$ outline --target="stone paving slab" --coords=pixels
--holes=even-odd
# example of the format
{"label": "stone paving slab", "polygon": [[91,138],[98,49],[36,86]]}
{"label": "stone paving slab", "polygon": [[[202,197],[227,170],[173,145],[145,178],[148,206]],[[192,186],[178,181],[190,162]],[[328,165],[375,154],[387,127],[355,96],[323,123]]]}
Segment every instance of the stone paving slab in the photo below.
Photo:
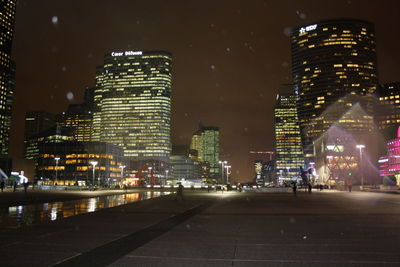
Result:
{"label": "stone paving slab", "polygon": [[[112,266],[319,266],[400,266],[400,255],[398,251],[400,244],[400,199],[398,195],[357,192],[352,193],[323,191],[310,194],[300,192],[296,198],[290,193],[206,193],[186,193],[184,202],[175,201],[173,196],[163,197],[72,217],[62,220],[20,229],[0,229],[0,252],[7,255],[1,262],[1,266],[49,266],[66,260],[75,255],[94,252],[101,247],[108,249],[115,242],[119,242],[131,234],[132,238],[127,242],[135,242],[135,235],[145,229],[151,229],[156,225],[161,232],[139,246],[123,254],[115,247],[107,252],[118,257]],[[210,201],[214,202],[198,212],[183,220],[176,220],[181,214]],[[104,266],[100,262],[94,266]]]}

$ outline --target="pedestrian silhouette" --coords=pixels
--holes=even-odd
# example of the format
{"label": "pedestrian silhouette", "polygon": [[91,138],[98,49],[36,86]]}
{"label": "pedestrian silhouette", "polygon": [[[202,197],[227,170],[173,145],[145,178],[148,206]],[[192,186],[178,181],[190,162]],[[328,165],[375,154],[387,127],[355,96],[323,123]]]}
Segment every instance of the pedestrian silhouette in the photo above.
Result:
{"label": "pedestrian silhouette", "polygon": [[293,189],[292,187],[293,191],[294,196],[298,195],[297,194],[297,186],[295,182],[293,185]]}
{"label": "pedestrian silhouette", "polygon": [[26,193],[28,188],[29,182],[27,181],[23,183],[24,188],[24,192]]}
{"label": "pedestrian silhouette", "polygon": [[310,195],[312,192],[312,186],[310,182],[308,185],[308,191]]}
{"label": "pedestrian silhouette", "polygon": [[15,180],[13,183],[13,192],[16,192],[17,183]]}
{"label": "pedestrian silhouette", "polygon": [[348,184],[348,189],[350,193],[352,190],[352,184],[350,184],[352,183]]}
{"label": "pedestrian silhouette", "polygon": [[176,194],[176,200],[182,201],[183,199],[183,185],[180,183],[179,183]]}
{"label": "pedestrian silhouette", "polygon": [[1,192],[3,192],[5,185],[5,183],[3,179],[0,183]]}

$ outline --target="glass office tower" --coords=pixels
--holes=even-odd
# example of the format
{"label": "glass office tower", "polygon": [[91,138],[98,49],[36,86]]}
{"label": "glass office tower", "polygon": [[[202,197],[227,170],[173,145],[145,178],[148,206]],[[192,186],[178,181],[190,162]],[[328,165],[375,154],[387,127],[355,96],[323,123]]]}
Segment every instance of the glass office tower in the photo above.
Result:
{"label": "glass office tower", "polygon": [[383,135],[387,141],[392,139],[396,136],[398,128],[400,125],[400,82],[394,82],[381,85],[378,90],[378,93],[380,105],[378,106],[377,115],[377,121],[380,129]]}
{"label": "glass office tower", "polygon": [[[291,33],[292,67],[293,80],[298,99],[297,105],[304,153],[307,159],[313,158],[313,141],[318,137],[351,108],[353,104],[360,101],[357,97],[374,93],[378,85],[374,24],[365,21],[350,19],[342,19],[340,20],[326,20],[293,28]],[[361,105],[368,113],[371,106],[367,101]],[[335,102],[335,108],[325,111]],[[343,98],[350,95],[355,97]]]}
{"label": "glass office tower", "polygon": [[122,52],[113,52],[106,55],[104,59],[104,65],[98,68],[96,78],[96,86],[94,94],[93,133],[92,140],[113,143],[124,148],[124,156],[136,161],[149,160],[156,160],[167,161],[171,152],[170,129],[171,103],[171,71],[172,57],[170,53],[162,51],[143,52],[139,51],[126,51]]}
{"label": "glass office tower", "polygon": [[279,182],[283,182],[300,176],[300,166],[304,167],[304,161],[300,131],[297,114],[296,103],[296,97],[293,92],[292,94],[282,94],[277,96],[277,102],[274,110],[275,132],[275,146],[276,176]]}
{"label": "glass office tower", "polygon": [[0,0],[0,74],[0,155],[8,155],[9,137],[11,122],[12,108],[13,98],[15,87],[15,64],[11,59],[11,53],[15,18],[16,8],[16,0]]}

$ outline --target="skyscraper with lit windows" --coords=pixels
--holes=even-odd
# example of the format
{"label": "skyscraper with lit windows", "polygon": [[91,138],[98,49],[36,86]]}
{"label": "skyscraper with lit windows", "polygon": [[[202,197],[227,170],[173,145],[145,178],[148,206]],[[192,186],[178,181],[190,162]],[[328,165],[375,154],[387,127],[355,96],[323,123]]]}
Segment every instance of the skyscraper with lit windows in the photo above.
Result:
{"label": "skyscraper with lit windows", "polygon": [[190,146],[190,149],[195,150],[196,150],[198,155],[198,159],[199,161],[203,161],[203,145],[202,134],[201,129],[193,134]]}
{"label": "skyscraper with lit windows", "polygon": [[12,43],[13,37],[16,8],[16,0],[0,0],[0,74],[0,155],[8,155],[9,139],[9,135],[11,123],[12,106],[15,87],[15,64],[11,58]]}
{"label": "skyscraper with lit windows", "polygon": [[219,154],[219,144],[220,140],[219,129],[218,127],[214,127],[208,126],[209,127],[202,126],[201,130],[202,132],[202,160],[209,163],[210,165],[210,174],[211,176],[215,176],[220,173]]}
{"label": "skyscraper with lit windows", "polygon": [[167,162],[171,151],[170,130],[172,57],[170,53],[162,51],[145,52],[141,51],[123,51],[106,54],[104,60],[104,65],[97,69],[96,84],[94,95],[93,130],[92,140],[113,143],[124,148],[124,156],[136,161],[149,160],[159,160]]}
{"label": "skyscraper with lit windows", "polygon": [[220,135],[218,127],[210,126],[205,126],[200,123],[199,125],[199,129],[193,134],[192,139],[189,149],[197,151],[198,160],[206,165],[203,166],[208,166],[207,169],[209,169],[209,176],[211,176],[206,178],[218,179],[222,172],[221,168],[219,155],[220,141]]}
{"label": "skyscraper with lit windows", "polygon": [[397,130],[400,125],[400,82],[394,82],[381,85],[378,91],[379,100],[380,104],[377,111],[377,121],[380,129],[382,133],[386,140],[390,140],[396,137]]}
{"label": "skyscraper with lit windows", "polygon": [[299,177],[300,173],[299,167],[304,165],[304,161],[300,131],[297,114],[296,102],[296,98],[291,85],[287,85],[281,88],[280,93],[277,97],[277,102],[274,110],[275,132],[275,146],[276,176],[279,181],[290,180],[294,177]]}
{"label": "skyscraper with lit windows", "polygon": [[[327,130],[331,125],[337,121],[352,107],[354,103],[359,102],[359,97],[372,94],[377,90],[378,84],[376,51],[374,25],[366,21],[351,19],[342,19],[338,20],[326,20],[293,28],[291,34],[292,64],[293,84],[298,97],[297,106],[304,152],[307,159],[313,158],[313,141]],[[368,101],[361,104],[368,113],[371,106]],[[335,108],[325,111],[335,102]]]}

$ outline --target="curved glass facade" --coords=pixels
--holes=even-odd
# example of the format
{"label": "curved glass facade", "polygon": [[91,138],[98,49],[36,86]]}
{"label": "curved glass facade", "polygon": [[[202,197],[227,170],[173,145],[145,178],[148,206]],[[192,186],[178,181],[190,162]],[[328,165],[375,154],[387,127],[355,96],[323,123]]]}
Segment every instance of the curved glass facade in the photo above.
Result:
{"label": "curved glass facade", "polygon": [[[376,53],[374,25],[366,21],[346,19],[340,20],[328,20],[294,28],[291,34],[292,62],[292,70],[294,86],[298,97],[297,106],[304,152],[307,158],[314,156],[312,142],[345,114],[353,105],[355,101],[359,101],[357,97],[344,97],[349,95],[360,96],[371,94],[375,92],[378,86]],[[363,107],[366,111],[370,111],[370,106],[367,102]],[[326,110],[334,103],[336,104],[334,109]]]}

